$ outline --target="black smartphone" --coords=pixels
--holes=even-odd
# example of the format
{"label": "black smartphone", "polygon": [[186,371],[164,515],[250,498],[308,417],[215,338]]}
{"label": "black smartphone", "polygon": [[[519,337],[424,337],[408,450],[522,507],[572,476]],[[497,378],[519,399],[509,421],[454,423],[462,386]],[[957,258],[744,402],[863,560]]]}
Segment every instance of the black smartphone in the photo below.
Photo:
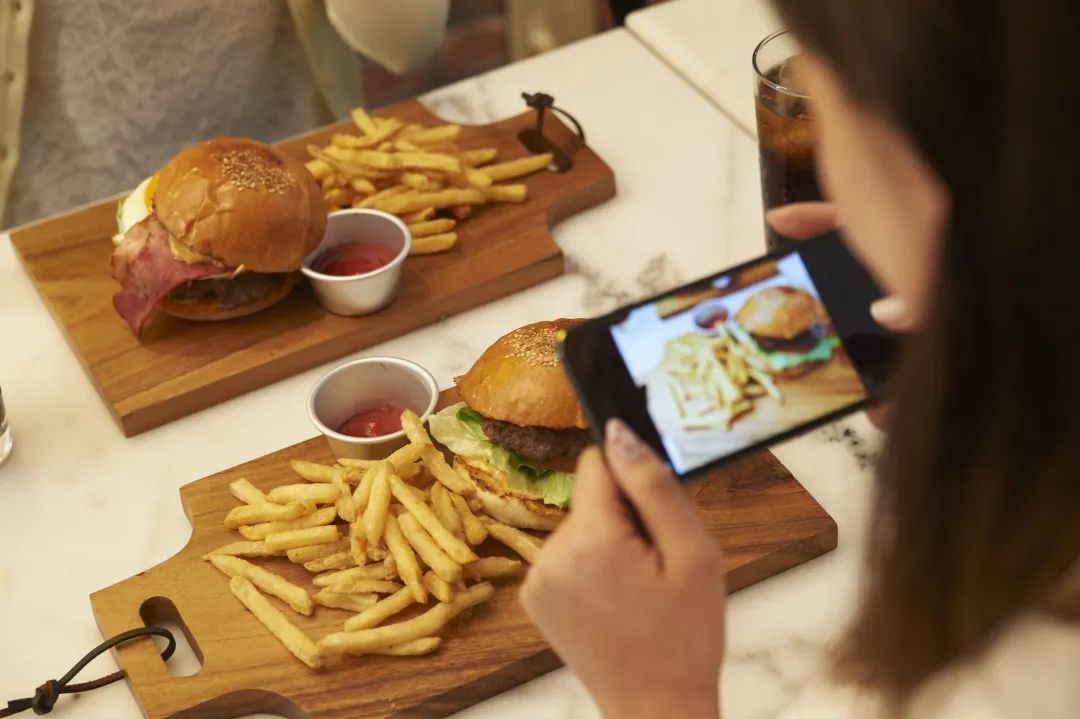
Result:
{"label": "black smartphone", "polygon": [[882,388],[897,357],[900,339],[877,324],[868,310],[882,292],[834,232],[765,256],[584,323],[570,331],[561,346],[564,363],[594,435],[600,444],[607,419],[622,418],[683,477],[836,419],[880,400]]}

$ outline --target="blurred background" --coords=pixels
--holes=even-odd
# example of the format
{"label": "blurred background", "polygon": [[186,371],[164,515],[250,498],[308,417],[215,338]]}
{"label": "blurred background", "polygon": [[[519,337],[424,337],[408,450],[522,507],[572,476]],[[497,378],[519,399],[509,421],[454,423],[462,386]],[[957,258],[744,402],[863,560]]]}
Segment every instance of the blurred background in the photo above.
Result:
{"label": "blurred background", "polygon": [[368,105],[374,107],[397,101],[575,41],[621,24],[627,12],[667,0],[453,0],[446,35],[441,52],[422,68],[401,76],[392,74],[371,61],[365,61],[363,73]]}

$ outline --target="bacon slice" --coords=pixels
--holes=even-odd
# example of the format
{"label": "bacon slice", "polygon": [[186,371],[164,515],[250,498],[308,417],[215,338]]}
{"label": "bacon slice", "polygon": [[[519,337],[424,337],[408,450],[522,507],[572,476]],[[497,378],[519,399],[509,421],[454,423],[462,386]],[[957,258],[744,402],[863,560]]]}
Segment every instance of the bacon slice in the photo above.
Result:
{"label": "bacon slice", "polygon": [[176,258],[170,249],[168,232],[155,216],[151,216],[131,227],[115,250],[111,259],[112,275],[124,288],[113,297],[114,308],[127,321],[136,337],[140,336],[154,310],[164,297],[184,283],[228,271],[226,267],[215,262],[187,263]]}

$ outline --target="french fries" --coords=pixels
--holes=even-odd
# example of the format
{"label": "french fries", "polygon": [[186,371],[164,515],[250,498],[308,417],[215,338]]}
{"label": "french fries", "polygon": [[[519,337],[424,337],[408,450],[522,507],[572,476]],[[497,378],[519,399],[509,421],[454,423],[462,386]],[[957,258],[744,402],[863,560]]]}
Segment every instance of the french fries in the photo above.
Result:
{"label": "french fries", "polygon": [[311,616],[313,610],[313,601],[305,590],[280,576],[258,566],[237,557],[213,554],[208,556],[211,564],[230,577],[243,577],[264,592],[282,600],[298,613]]}
{"label": "french fries", "polygon": [[670,411],[661,411],[661,415],[671,417],[673,426],[682,431],[728,430],[737,418],[753,409],[754,398],[767,395],[777,402],[783,403],[783,396],[773,379],[769,365],[738,329],[720,325],[714,337],[692,331],[668,341],[661,366],[661,384],[650,387],[649,392],[661,391],[666,400],[659,405],[670,407]]}
{"label": "french fries", "polygon": [[239,528],[241,535],[246,539],[254,541],[262,540],[271,534],[287,531],[327,525],[333,522],[337,513],[333,507],[325,507],[317,510],[307,515],[294,520],[266,522],[253,525],[246,525]]}
{"label": "french fries", "polygon": [[329,544],[337,544],[340,539],[337,528],[334,524],[310,528],[289,530],[268,535],[263,542],[271,550],[282,550],[295,549],[314,545]]}
{"label": "french fries", "polygon": [[332,485],[316,484],[293,484],[276,487],[266,494],[266,501],[277,504],[302,503],[327,504],[335,502],[340,496],[338,488]]}
{"label": "french fries", "polygon": [[[230,578],[230,591],[296,656],[315,669],[328,659],[344,655],[416,656],[436,651],[443,640],[437,633],[458,614],[489,599],[494,591],[488,580],[521,575],[540,549],[540,539],[488,518],[463,467],[449,465],[415,412],[404,412],[401,423],[410,442],[381,460],[341,460],[332,465],[293,460],[292,469],[309,483],[286,483],[263,492],[244,480],[233,481],[229,490],[242,504],[230,510],[224,522],[246,538],[210,551],[204,559]],[[264,595],[274,596],[300,615],[346,610],[355,614],[343,622],[344,630],[313,641]],[[411,144],[411,139],[385,139],[361,149],[343,141],[333,147],[351,152],[391,152],[396,149],[422,154],[443,144]],[[310,586],[299,584],[243,557],[274,562],[288,560],[310,572]],[[497,556],[479,557],[475,549],[490,536],[522,555],[526,561]],[[410,618],[390,625],[384,622],[416,604],[429,605]],[[378,132],[386,131],[379,118],[369,118]]]}
{"label": "french fries", "polygon": [[483,521],[491,537],[502,543],[517,553],[530,564],[534,563],[539,552],[541,542],[530,535],[520,530],[491,519],[484,519]]}
{"label": "french fries", "polygon": [[339,656],[346,653],[367,652],[383,649],[435,634],[460,613],[491,598],[495,592],[492,584],[484,582],[472,586],[458,593],[451,602],[438,604],[413,619],[394,624],[351,632],[334,633],[324,638],[317,644],[323,656]]}
{"label": "french fries", "polygon": [[391,595],[379,600],[373,605],[346,621],[345,626],[346,631],[356,631],[377,626],[390,617],[415,603],[413,595],[409,588],[404,588]]}
{"label": "french fries", "polygon": [[235,576],[230,579],[229,586],[232,593],[293,655],[313,669],[319,669],[323,664],[323,660],[316,645],[279,610],[275,607],[262,595],[251,581],[242,576]]}
{"label": "french fries", "polygon": [[226,527],[235,529],[245,525],[250,525],[273,521],[284,521],[293,520],[311,513],[310,505],[294,502],[289,504],[283,505],[268,503],[242,505],[231,510],[226,517],[224,523]]}
{"label": "french fries", "polygon": [[229,484],[230,493],[237,499],[243,503],[253,505],[265,503],[268,501],[264,493],[253,485],[245,478],[241,478]]}
{"label": "french fries", "polygon": [[312,597],[313,601],[318,605],[330,608],[341,609],[354,612],[360,612],[373,606],[378,601],[376,594],[364,594],[338,593],[329,589],[325,589],[315,593]]}
{"label": "french fries", "polygon": [[[510,180],[543,170],[551,161],[551,154],[531,155],[492,165],[498,153],[495,148],[460,149],[462,127],[454,123],[427,127],[403,123],[400,119],[374,117],[361,107],[351,113],[358,134],[335,133],[327,146],[308,145],[308,153],[313,158],[304,165],[319,184],[325,200],[334,210],[349,207],[372,208],[396,214],[409,225],[436,222],[441,224],[413,229],[415,255],[447,251],[455,246],[457,238],[454,223],[470,216],[473,207],[490,202],[524,202],[528,194],[525,184],[497,184],[502,180]],[[439,239],[419,242],[429,237]],[[326,478],[310,480],[329,482]]]}
{"label": "french fries", "polygon": [[414,550],[403,534],[395,515],[389,514],[386,519],[385,532],[386,544],[394,560],[398,575],[409,589],[415,602],[423,604],[427,602],[427,591],[422,582],[422,574]]}

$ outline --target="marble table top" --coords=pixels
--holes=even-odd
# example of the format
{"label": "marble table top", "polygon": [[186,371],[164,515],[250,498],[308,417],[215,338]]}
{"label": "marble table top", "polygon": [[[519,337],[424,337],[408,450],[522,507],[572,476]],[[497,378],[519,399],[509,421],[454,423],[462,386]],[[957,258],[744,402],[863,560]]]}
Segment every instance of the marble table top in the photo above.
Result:
{"label": "marble table top", "polygon": [[[310,385],[328,366],[317,368],[130,439],[122,437],[17,260],[7,236],[0,236],[0,378],[16,443],[15,454],[0,469],[0,685],[0,699],[25,696],[45,680],[58,675],[100,639],[87,595],[168,558],[184,545],[190,532],[176,493],[182,484],[313,436],[303,407]],[[566,276],[360,353],[398,355],[422,362],[445,387],[496,337],[523,323],[558,316],[593,315],[761,253],[763,245],[755,142],[627,32],[616,31],[436,91],[422,100],[448,120],[485,123],[521,111],[520,91],[546,90],[585,124],[592,145],[616,171],[620,192],[614,201],[562,223],[554,232],[568,259]],[[820,666],[822,654],[850,612],[858,574],[857,559],[870,462],[878,439],[860,416],[776,447],[776,454],[839,522],[840,546],[835,552],[735,595],[729,605],[729,663],[724,675],[726,718],[733,719],[773,717]],[[596,717],[591,701],[568,671],[560,670],[459,714],[470,719],[534,717]],[[122,683],[59,703],[59,715],[82,719],[134,719],[141,715],[127,687]],[[115,669],[112,657],[102,657],[85,670],[89,678]]]}
{"label": "marble table top", "polygon": [[633,34],[749,134],[755,135],[754,84],[751,60],[754,49],[763,38],[780,28],[781,24],[766,0],[672,0],[631,14],[627,20],[627,26]]}

